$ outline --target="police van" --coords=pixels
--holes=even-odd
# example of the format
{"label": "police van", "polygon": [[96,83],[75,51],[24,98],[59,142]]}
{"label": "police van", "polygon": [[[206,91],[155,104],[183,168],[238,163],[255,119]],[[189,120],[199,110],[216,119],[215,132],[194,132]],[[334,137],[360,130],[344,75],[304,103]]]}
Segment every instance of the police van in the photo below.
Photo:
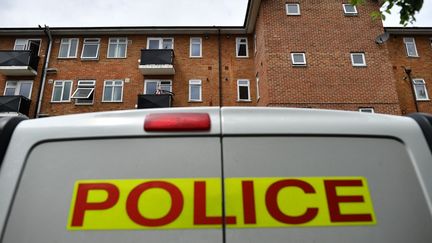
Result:
{"label": "police van", "polygon": [[323,110],[274,108],[232,108],[202,107],[108,112],[72,115],[31,120],[16,117],[0,118],[0,158],[2,162],[0,172],[0,243],[95,242],[212,242],[217,243],[266,242],[270,243],[303,242],[432,242],[432,116],[418,114],[407,117]]}

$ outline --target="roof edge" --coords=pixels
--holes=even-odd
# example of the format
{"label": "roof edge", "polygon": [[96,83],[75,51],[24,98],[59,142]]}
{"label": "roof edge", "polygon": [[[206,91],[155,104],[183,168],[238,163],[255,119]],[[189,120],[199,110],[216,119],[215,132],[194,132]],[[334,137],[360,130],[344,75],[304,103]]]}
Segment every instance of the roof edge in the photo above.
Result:
{"label": "roof edge", "polygon": [[432,27],[384,27],[385,32],[396,35],[408,34],[427,35],[431,35],[432,33]]}

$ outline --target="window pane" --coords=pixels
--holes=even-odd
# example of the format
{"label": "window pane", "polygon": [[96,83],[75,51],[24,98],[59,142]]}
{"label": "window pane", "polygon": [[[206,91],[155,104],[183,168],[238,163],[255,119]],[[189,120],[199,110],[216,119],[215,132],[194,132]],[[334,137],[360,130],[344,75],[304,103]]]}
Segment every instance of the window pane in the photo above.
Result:
{"label": "window pane", "polygon": [[88,45],[84,45],[83,57],[85,58],[86,57],[91,57],[96,58],[97,56],[98,45],[90,45],[86,44]]}
{"label": "window pane", "polygon": [[122,44],[118,45],[118,56],[116,57],[126,57],[126,44]]}
{"label": "window pane", "polygon": [[77,39],[71,39],[71,46],[70,50],[69,57],[74,57],[76,55],[77,47]]}
{"label": "window pane", "polygon": [[104,97],[104,101],[112,101],[112,86],[105,86]]}
{"label": "window pane", "polygon": [[192,44],[192,56],[201,56],[200,49],[200,44]]}
{"label": "window pane", "polygon": [[15,95],[15,88],[6,88],[5,91],[5,95]]}
{"label": "window pane", "polygon": [[417,55],[416,50],[415,44],[413,43],[408,43],[406,44],[408,56],[415,56]]}
{"label": "window pane", "polygon": [[353,5],[349,4],[345,4],[344,6],[346,14],[347,13],[355,13],[356,11],[355,7]]}
{"label": "window pane", "polygon": [[200,100],[201,86],[199,85],[191,85],[190,92],[191,92],[190,97],[191,100]]}
{"label": "window pane", "polygon": [[298,10],[298,5],[296,4],[287,4],[288,12],[289,13],[294,14],[292,13],[296,13],[300,12]]}
{"label": "window pane", "polygon": [[31,93],[30,93],[31,91],[32,83],[21,83],[20,87],[19,94],[20,95],[24,96],[30,99],[31,97]]}
{"label": "window pane", "polygon": [[246,56],[246,44],[239,44],[238,52],[237,56]]}
{"label": "window pane", "polygon": [[68,57],[68,44],[61,44],[60,46],[59,57]]}
{"label": "window pane", "polygon": [[114,101],[121,101],[122,89],[122,87],[116,86],[118,87],[114,87],[113,100]]}
{"label": "window pane", "polygon": [[425,86],[424,84],[416,84],[415,87],[417,98],[418,99],[427,99],[427,96]]}
{"label": "window pane", "polygon": [[109,57],[115,57],[116,49],[117,45],[115,44],[109,44],[108,58]]}
{"label": "window pane", "polygon": [[304,56],[303,54],[293,54],[293,59],[294,63],[305,63]]}
{"label": "window pane", "polygon": [[353,60],[354,64],[364,64],[363,55],[358,54],[354,54],[356,55],[353,55]]}
{"label": "window pane", "polygon": [[64,85],[64,89],[62,99],[62,101],[66,101],[69,100],[70,97],[71,85],[73,83],[69,82],[65,82]]}
{"label": "window pane", "polygon": [[163,42],[163,49],[173,49],[173,46],[172,39],[164,39]]}
{"label": "window pane", "polygon": [[163,81],[162,83],[161,81],[160,88],[162,91],[167,91],[171,92],[171,84],[166,82],[165,81],[165,85]]}
{"label": "window pane", "polygon": [[55,86],[54,88],[53,101],[61,101],[61,95],[62,87],[60,86]]}
{"label": "window pane", "polygon": [[149,40],[149,49],[159,49],[159,40]]}
{"label": "window pane", "polygon": [[157,86],[157,82],[146,82],[146,89],[145,94],[155,94],[156,92]]}
{"label": "window pane", "polygon": [[249,98],[249,90],[247,86],[239,86],[239,99],[242,100],[248,100]]}

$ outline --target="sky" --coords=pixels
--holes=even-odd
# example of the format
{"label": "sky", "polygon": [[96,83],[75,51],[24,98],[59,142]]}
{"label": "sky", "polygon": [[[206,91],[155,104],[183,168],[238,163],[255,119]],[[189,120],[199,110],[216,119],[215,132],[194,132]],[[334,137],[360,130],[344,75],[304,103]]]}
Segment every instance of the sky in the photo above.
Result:
{"label": "sky", "polygon": [[[73,27],[128,26],[243,26],[248,0],[0,0],[0,27],[35,27],[46,24],[51,27]],[[408,26],[432,27],[432,0],[426,0],[415,24]],[[398,26],[399,18],[394,10],[392,16],[387,16],[384,26]]]}

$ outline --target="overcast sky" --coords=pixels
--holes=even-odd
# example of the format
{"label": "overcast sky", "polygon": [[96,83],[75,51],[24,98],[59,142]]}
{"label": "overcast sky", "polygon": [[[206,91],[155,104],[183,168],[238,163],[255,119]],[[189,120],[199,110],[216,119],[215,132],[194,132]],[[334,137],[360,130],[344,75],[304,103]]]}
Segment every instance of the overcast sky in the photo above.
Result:
{"label": "overcast sky", "polygon": [[[225,26],[239,26],[243,25],[248,0],[0,0],[0,27],[34,27],[45,24],[54,27],[110,26]],[[432,27],[432,1],[426,0],[414,26]],[[398,15],[387,16],[384,26],[398,26]]]}

